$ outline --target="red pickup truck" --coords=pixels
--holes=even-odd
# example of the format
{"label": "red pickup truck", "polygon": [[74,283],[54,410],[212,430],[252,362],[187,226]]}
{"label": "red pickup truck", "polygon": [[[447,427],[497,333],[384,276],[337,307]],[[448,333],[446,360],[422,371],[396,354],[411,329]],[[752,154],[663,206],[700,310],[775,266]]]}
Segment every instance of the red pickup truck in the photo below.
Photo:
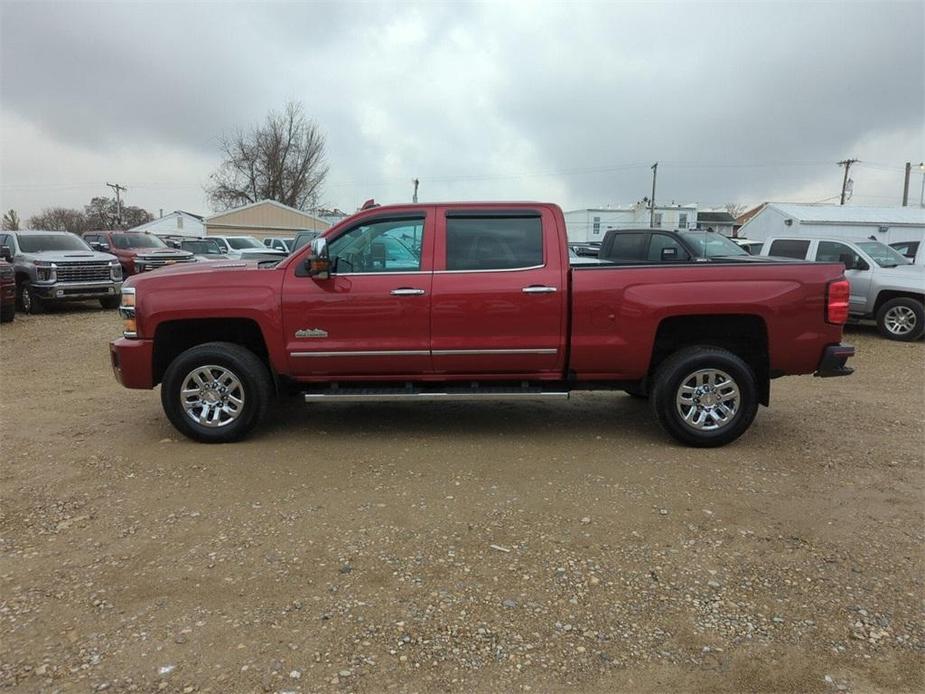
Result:
{"label": "red pickup truck", "polygon": [[848,287],[841,264],[781,262],[750,256],[626,265],[569,258],[564,216],[558,206],[545,203],[463,203],[383,206],[360,211],[282,261],[191,264],[131,277],[123,286],[124,337],[110,344],[115,377],[126,387],[149,389],[160,383],[163,409],[176,428],[196,441],[225,442],[241,438],[258,424],[275,394],[296,389],[307,401],[567,398],[571,391],[607,389],[649,398],[657,420],[675,439],[693,446],[718,446],[737,439],[750,425],[760,404],[769,404],[770,380],[785,374],[847,375],[852,347],[839,344],[848,308]]}

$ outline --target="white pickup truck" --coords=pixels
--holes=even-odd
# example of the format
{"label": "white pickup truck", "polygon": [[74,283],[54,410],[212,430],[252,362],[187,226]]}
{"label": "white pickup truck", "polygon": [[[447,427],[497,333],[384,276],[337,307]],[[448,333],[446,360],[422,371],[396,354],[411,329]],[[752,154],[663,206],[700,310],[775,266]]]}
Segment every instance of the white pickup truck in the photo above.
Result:
{"label": "white pickup truck", "polygon": [[912,341],[920,339],[925,333],[925,266],[911,264],[909,260],[892,248],[876,240],[855,241],[809,236],[769,237],[763,245],[760,255],[826,262],[840,262],[846,267],[845,275],[850,284],[849,312],[853,319],[875,319],[880,333],[891,340]]}

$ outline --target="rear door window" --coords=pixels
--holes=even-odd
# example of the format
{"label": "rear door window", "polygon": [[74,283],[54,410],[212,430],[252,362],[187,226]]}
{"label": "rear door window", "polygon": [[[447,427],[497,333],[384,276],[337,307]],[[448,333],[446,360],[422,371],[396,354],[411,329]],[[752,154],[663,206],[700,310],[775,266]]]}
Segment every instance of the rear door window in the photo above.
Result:
{"label": "rear door window", "polygon": [[648,233],[617,233],[613,235],[611,244],[606,256],[606,260],[616,263],[641,263],[646,260],[647,252]]}
{"label": "rear door window", "polygon": [[768,255],[773,256],[797,259],[805,259],[810,244],[810,240],[788,239],[780,239],[772,242],[769,251]]}
{"label": "rear door window", "polygon": [[446,269],[457,271],[519,269],[542,266],[544,262],[543,247],[543,236],[541,218],[537,215],[521,217],[511,216],[455,216],[448,213],[446,221]]}

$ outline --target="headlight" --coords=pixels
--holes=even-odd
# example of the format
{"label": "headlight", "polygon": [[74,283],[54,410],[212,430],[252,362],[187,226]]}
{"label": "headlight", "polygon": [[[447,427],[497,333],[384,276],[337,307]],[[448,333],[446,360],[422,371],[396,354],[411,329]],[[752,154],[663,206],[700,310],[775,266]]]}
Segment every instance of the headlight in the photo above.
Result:
{"label": "headlight", "polygon": [[110,265],[111,273],[111,279],[115,281],[121,280],[123,276],[121,264],[117,261],[111,261]]}
{"label": "headlight", "polygon": [[53,263],[36,263],[36,269],[37,281],[42,282],[55,282],[57,278],[56,275],[57,266]]}
{"label": "headlight", "polygon": [[134,338],[138,337],[135,312],[136,298],[135,288],[131,287],[123,287],[121,291],[120,313],[123,320],[123,335],[127,338]]}

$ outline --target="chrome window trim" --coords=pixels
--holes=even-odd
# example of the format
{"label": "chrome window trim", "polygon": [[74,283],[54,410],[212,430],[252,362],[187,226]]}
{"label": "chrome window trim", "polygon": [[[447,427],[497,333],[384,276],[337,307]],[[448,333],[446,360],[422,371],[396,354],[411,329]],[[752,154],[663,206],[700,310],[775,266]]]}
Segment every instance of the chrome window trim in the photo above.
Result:
{"label": "chrome window trim", "polygon": [[332,272],[331,277],[369,276],[377,276],[418,275],[432,274],[433,271],[421,271],[396,271],[374,272],[365,273],[361,272],[339,273]]}
{"label": "chrome window trim", "polygon": [[510,268],[488,269],[460,270],[438,270],[434,271],[434,274],[450,274],[473,273],[486,273],[490,272],[494,273],[501,272],[519,272],[547,268],[546,263],[539,265]]}

